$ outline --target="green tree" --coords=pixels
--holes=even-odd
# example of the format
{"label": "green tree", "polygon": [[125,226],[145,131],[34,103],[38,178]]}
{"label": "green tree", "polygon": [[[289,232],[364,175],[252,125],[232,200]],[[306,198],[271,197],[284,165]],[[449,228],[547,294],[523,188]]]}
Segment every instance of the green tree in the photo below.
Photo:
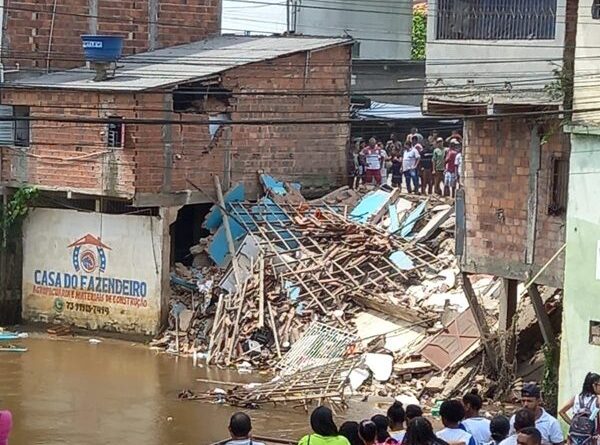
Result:
{"label": "green tree", "polygon": [[426,4],[419,5],[416,5],[413,9],[412,33],[412,37],[411,60],[425,60],[425,53],[427,33],[427,13]]}

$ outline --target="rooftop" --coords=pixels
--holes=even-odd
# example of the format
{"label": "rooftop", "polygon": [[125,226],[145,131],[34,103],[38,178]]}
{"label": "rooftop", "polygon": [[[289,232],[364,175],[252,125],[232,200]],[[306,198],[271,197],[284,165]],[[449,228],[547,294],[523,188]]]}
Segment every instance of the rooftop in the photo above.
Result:
{"label": "rooftop", "polygon": [[236,67],[258,62],[270,60],[300,52],[314,50],[352,43],[350,38],[313,37],[297,36],[247,36],[221,36],[209,39],[125,57],[118,61],[118,67],[115,78],[99,82],[93,82],[94,72],[86,67],[82,67],[35,77],[7,82],[6,86],[87,90],[140,91],[166,87],[199,80],[218,74]]}

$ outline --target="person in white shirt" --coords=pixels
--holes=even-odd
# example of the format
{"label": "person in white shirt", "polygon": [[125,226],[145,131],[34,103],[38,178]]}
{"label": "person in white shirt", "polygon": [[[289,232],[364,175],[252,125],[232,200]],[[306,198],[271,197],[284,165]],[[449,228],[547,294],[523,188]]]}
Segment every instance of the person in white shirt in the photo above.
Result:
{"label": "person in white shirt", "polygon": [[600,375],[595,373],[589,372],[584,379],[582,390],[579,394],[568,401],[559,412],[560,417],[570,426],[573,418],[568,414],[576,415],[584,410],[587,411],[598,421],[599,416],[597,415],[600,408]]}
{"label": "person in white shirt", "polygon": [[226,445],[264,445],[264,443],[253,441],[251,435],[252,426],[250,417],[246,414],[242,412],[239,412],[232,415],[229,425],[229,429],[231,436],[231,440],[226,443]]}
{"label": "person in white shirt", "polygon": [[517,445],[517,435],[519,431],[526,428],[535,427],[535,418],[534,414],[530,409],[522,408],[516,412],[511,419],[511,423],[514,430],[512,434],[502,441],[501,441],[499,445]]}
{"label": "person in white shirt", "polygon": [[480,415],[480,411],[483,405],[483,401],[475,388],[474,390],[464,395],[462,400],[465,410],[465,418],[462,422],[464,429],[472,435],[477,445],[482,445],[491,442],[490,420]]}
{"label": "person in white shirt", "polygon": [[498,445],[504,440],[508,437],[510,430],[510,423],[508,418],[502,415],[498,415],[493,418],[490,423],[490,429],[491,441],[485,445]]}
{"label": "person in white shirt", "polygon": [[459,400],[445,400],[440,407],[440,414],[442,422],[445,428],[436,433],[437,437],[452,445],[477,445],[472,435],[463,429],[461,427],[461,422],[464,418],[465,413],[463,405]]}
{"label": "person in white shirt", "polygon": [[406,418],[406,414],[402,402],[396,401],[387,409],[387,416],[389,420],[390,428],[390,436],[396,440],[401,444],[405,435],[405,431],[404,426]]}
{"label": "person in white shirt", "polygon": [[[542,437],[542,445],[563,445],[565,441],[561,427],[557,419],[545,411],[542,407],[541,391],[536,383],[528,383],[523,386],[521,393],[521,403],[522,407],[528,409],[534,413],[535,419],[535,426],[539,431]],[[514,424],[514,415],[511,419],[511,425]]]}

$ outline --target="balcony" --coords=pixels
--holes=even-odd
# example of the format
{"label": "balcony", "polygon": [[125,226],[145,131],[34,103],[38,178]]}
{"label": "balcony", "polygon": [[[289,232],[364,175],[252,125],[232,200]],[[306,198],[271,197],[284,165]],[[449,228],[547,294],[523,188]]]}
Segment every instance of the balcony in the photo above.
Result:
{"label": "balcony", "polygon": [[477,112],[506,104],[513,106],[543,105],[557,105],[562,101],[552,93],[550,87],[555,81],[563,66],[566,31],[565,33],[566,0],[431,0],[429,4],[428,31],[426,70],[427,85],[424,101],[425,112],[432,114],[452,114],[436,112],[436,103],[457,104],[468,107],[471,112]]}

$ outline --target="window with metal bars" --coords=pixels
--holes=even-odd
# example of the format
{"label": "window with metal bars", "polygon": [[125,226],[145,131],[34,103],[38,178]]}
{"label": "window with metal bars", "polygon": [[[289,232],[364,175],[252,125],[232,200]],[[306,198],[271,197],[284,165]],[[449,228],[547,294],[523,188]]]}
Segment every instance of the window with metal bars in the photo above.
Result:
{"label": "window with metal bars", "polygon": [[553,40],[555,35],[557,0],[438,0],[437,19],[437,40]]}
{"label": "window with metal bars", "polygon": [[[110,148],[124,148],[125,126],[122,122],[118,122],[109,122],[107,129],[107,146]],[[123,118],[112,116],[111,115],[111,119],[121,119]]]}
{"label": "window with metal bars", "polygon": [[552,159],[552,170],[551,191],[550,202],[548,208],[548,214],[551,215],[558,216],[562,215],[566,212],[568,195],[569,161],[566,159],[556,157]]}

